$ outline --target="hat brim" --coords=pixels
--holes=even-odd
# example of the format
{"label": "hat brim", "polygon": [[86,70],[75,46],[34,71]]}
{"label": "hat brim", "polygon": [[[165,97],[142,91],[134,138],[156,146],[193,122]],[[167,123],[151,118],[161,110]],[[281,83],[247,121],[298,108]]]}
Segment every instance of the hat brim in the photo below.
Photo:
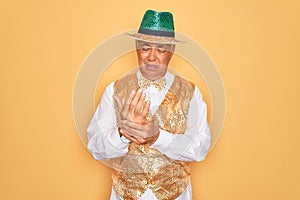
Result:
{"label": "hat brim", "polygon": [[139,33],[134,33],[136,34],[130,33],[125,33],[131,37],[135,38],[137,40],[149,42],[153,43],[168,44],[173,44],[184,43],[184,41],[177,40],[173,37],[156,36],[150,35]]}

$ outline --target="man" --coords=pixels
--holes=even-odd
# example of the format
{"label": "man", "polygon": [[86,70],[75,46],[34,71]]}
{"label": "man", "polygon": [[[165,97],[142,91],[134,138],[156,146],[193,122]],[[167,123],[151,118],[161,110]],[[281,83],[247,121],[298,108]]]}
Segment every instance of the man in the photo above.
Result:
{"label": "man", "polygon": [[106,89],[99,105],[88,128],[88,147],[95,159],[109,162],[113,168],[113,185],[111,199],[138,200],[150,200],[154,199],[165,200],[185,200],[192,199],[190,173],[187,162],[198,161],[205,159],[210,145],[210,134],[207,122],[207,109],[199,89],[193,84],[167,71],[169,62],[173,55],[176,43],[181,42],[175,39],[173,20],[172,14],[168,12],[156,12],[148,9],[145,14],[137,34],[129,34],[136,39],[136,44],[139,67],[139,71],[124,77],[110,84]]}

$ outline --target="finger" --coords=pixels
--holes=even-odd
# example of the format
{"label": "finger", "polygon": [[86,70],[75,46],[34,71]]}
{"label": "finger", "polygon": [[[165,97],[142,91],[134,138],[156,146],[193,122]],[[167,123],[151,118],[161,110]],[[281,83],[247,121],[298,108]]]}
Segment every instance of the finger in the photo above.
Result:
{"label": "finger", "polygon": [[129,108],[132,112],[136,107],[138,102],[142,94],[142,89],[138,89],[138,90],[132,99],[130,105],[129,104]]}
{"label": "finger", "polygon": [[145,139],[141,138],[140,137],[131,135],[127,133],[125,133],[122,135],[132,142],[134,142],[138,144],[141,144],[145,142]]}
{"label": "finger", "polygon": [[132,142],[139,143],[137,144],[141,143],[134,137],[130,135],[123,130],[121,129],[120,131],[121,135],[122,135],[126,138]]}
{"label": "finger", "polygon": [[125,129],[129,131],[130,130],[140,130],[142,129],[142,125],[138,123],[126,120],[122,120],[120,123],[120,127]]}
{"label": "finger", "polygon": [[143,104],[145,104],[144,107],[143,112],[142,110],[141,117],[145,119],[146,119],[147,114],[149,113],[150,105],[150,101],[148,100]]}
{"label": "finger", "polygon": [[146,95],[143,91],[137,103],[136,107],[134,111],[135,111],[135,114],[140,115],[142,113],[145,100]]}
{"label": "finger", "polygon": [[133,135],[135,130],[135,129],[125,124],[127,123],[125,121],[127,120],[123,120],[119,123],[119,127],[122,128],[120,129],[131,135]]}
{"label": "finger", "polygon": [[139,140],[139,144],[143,144],[142,145],[149,143],[152,143],[152,140],[149,141],[149,139],[141,139],[143,140]]}
{"label": "finger", "polygon": [[134,89],[130,94],[130,95],[125,104],[123,109],[122,113],[124,116],[128,116],[127,115],[129,111],[129,107],[131,103],[132,99],[135,95],[136,91]]}
{"label": "finger", "polygon": [[147,136],[147,134],[148,130],[141,125],[133,122],[127,121],[123,121],[121,125],[121,128],[131,135],[133,135],[135,137],[146,138]]}
{"label": "finger", "polygon": [[124,125],[123,121],[122,119],[119,123],[120,132],[121,130],[124,131],[128,132],[127,128],[128,127]]}
{"label": "finger", "polygon": [[142,138],[136,138],[136,139],[139,145],[140,144],[146,144],[146,140]]}

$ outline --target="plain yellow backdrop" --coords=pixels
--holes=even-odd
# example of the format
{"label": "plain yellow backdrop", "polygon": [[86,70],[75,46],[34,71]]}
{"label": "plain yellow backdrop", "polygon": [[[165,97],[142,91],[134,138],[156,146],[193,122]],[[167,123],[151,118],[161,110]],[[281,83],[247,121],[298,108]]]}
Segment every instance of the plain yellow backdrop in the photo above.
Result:
{"label": "plain yellow backdrop", "polygon": [[245,1],[235,0],[223,1],[219,0],[213,1],[192,0],[188,1],[171,0],[89,1],[47,1],[29,0],[27,1],[2,1],[0,9],[1,41],[0,80],[1,97],[0,112],[0,199],[7,200],[105,200],[109,198],[111,188],[110,169],[94,160],[82,144],[76,132],[72,112],[72,95],[74,83],[81,64],[91,51],[99,44],[115,34],[138,27],[145,9],[166,10],[174,12],[176,30],[191,37],[205,48],[217,65],[224,82],[227,98],[227,112],[225,124],[222,134],[217,144],[204,162],[192,164],[192,174],[193,196],[195,200],[283,200],[300,200],[300,181],[299,140],[300,90],[299,85],[300,63],[299,59],[300,37],[299,3],[295,0],[277,1],[259,0]]}

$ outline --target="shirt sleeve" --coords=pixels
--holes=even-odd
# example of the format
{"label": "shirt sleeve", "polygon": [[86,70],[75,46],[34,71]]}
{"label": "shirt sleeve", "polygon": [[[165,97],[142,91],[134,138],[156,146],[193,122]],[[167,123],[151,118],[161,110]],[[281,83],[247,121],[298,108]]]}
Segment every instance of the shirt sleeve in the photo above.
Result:
{"label": "shirt sleeve", "polygon": [[177,160],[188,162],[197,161],[201,161],[205,159],[209,149],[211,140],[210,131],[207,122],[207,107],[205,103],[202,98],[202,95],[197,87],[195,89],[194,95],[190,102],[188,114],[187,128],[184,134],[173,134],[164,130],[160,130],[160,134],[156,142],[151,147],[158,149],[162,153],[172,159]]}
{"label": "shirt sleeve", "polygon": [[128,143],[124,143],[120,138],[116,121],[115,110],[113,100],[113,89],[114,83],[111,83],[106,89],[98,106],[94,114],[87,130],[88,134],[88,148],[91,153],[96,160],[104,160],[118,157],[123,156],[127,153],[128,149]]}

